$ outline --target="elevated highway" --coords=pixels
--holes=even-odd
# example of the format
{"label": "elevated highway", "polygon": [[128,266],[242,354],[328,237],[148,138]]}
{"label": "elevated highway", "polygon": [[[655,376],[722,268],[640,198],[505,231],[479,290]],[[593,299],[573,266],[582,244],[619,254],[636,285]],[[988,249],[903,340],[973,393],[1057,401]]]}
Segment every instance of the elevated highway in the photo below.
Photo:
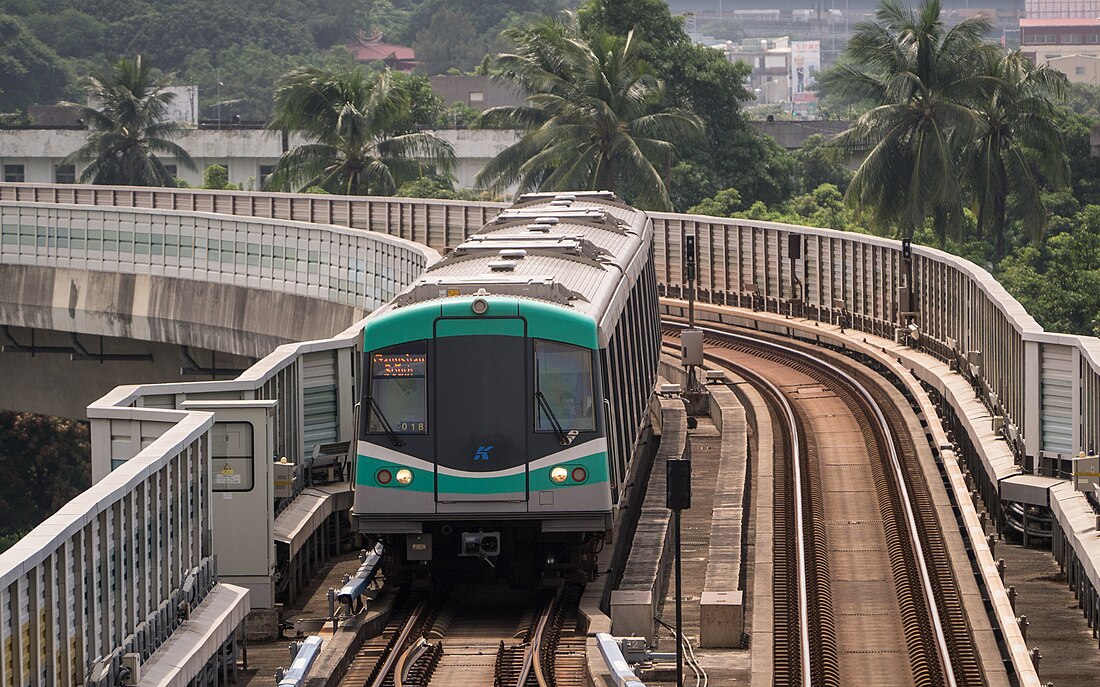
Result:
{"label": "elevated highway", "polygon": [[[141,607],[105,581],[103,588],[115,608],[100,621],[97,608],[57,602],[73,591],[59,572],[78,564],[93,567],[124,547],[124,534],[140,508],[156,505],[144,494],[185,474],[209,481],[203,460],[212,427],[243,411],[269,430],[272,452],[304,465],[318,442],[352,440],[350,401],[357,378],[357,320],[487,219],[501,206],[485,203],[154,189],[0,184],[0,282],[5,301],[0,324],[143,337],[261,357],[263,346],[341,333],[333,338],[302,344],[284,344],[235,381],[122,387],[92,405],[94,487],[0,558],[0,608],[21,606],[28,614],[3,617],[0,656],[0,681],[30,685],[32,657],[55,656],[49,665],[78,682],[96,670],[115,675],[151,612],[180,594],[170,574],[161,586],[148,586]],[[686,294],[681,268],[683,238],[693,234],[700,245],[698,298],[704,305],[702,319],[740,324],[878,355],[916,375],[955,431],[955,444],[940,447],[963,457],[972,485],[1004,528],[1018,525],[1013,504],[1042,509],[1049,517],[1054,551],[1074,579],[1088,617],[1100,617],[1094,508],[1070,480],[1079,452],[1096,446],[1100,433],[1100,345],[1094,339],[1046,332],[981,268],[935,249],[915,246],[908,257],[896,241],[828,230],[753,221],[655,213],[657,276],[665,310],[680,314]],[[172,291],[203,295],[216,286],[227,307],[182,307],[166,294]],[[200,535],[180,568],[201,569],[214,547]],[[118,227],[117,245],[88,243],[105,222]],[[201,506],[184,518],[199,533],[209,528],[210,514]],[[106,301],[84,297],[92,283],[105,283]],[[273,319],[257,312],[296,312],[308,319]],[[40,634],[42,621],[71,642]],[[288,245],[296,248],[294,270],[286,266]],[[192,235],[191,255],[183,255],[184,235]],[[81,624],[95,616],[100,632]],[[83,247],[71,241],[83,229]],[[241,572],[241,583],[257,582]]]}

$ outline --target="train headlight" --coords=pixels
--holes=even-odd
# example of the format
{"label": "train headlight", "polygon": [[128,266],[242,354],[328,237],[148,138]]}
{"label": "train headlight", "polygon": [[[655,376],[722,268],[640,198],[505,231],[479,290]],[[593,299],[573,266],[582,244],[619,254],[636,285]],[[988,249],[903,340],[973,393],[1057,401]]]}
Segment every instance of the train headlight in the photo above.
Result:
{"label": "train headlight", "polygon": [[557,484],[564,483],[568,477],[568,471],[565,467],[557,466],[552,469],[550,473],[550,477],[553,482]]}
{"label": "train headlight", "polygon": [[397,472],[396,476],[396,480],[399,484],[406,486],[410,484],[413,480],[413,473],[408,469],[402,469]]}
{"label": "train headlight", "polygon": [[583,467],[578,466],[573,468],[572,473],[572,479],[576,482],[581,483],[587,480],[587,470]]}
{"label": "train headlight", "polygon": [[487,312],[489,305],[487,301],[481,298],[477,298],[472,303],[471,308],[475,315],[483,315]]}
{"label": "train headlight", "polygon": [[376,474],[376,481],[382,485],[386,485],[390,483],[392,479],[392,474],[390,470],[386,469],[380,469]]}

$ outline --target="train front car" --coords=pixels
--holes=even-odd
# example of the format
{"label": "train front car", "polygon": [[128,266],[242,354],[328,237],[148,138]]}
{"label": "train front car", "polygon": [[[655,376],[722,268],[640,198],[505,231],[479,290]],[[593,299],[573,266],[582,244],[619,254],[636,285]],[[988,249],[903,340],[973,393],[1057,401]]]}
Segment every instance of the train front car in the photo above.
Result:
{"label": "train front car", "polygon": [[601,317],[610,310],[621,310],[626,297],[618,294],[626,273],[610,249],[648,253],[648,224],[644,215],[614,201],[607,193],[571,196],[529,196],[471,237],[367,323],[364,334],[363,393],[354,508],[359,530],[387,543],[389,574],[416,580],[443,573],[503,576],[520,585],[539,577],[586,578],[594,574],[596,553],[611,526],[619,472],[607,430],[615,425],[605,388],[609,362],[601,350]]}

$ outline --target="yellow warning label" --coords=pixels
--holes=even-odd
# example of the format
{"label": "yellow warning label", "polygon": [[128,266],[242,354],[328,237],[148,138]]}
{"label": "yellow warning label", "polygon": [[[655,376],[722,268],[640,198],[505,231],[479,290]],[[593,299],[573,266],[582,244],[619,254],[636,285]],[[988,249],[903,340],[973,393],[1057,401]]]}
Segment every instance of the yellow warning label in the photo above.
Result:
{"label": "yellow warning label", "polygon": [[447,297],[456,297],[460,295],[460,293],[459,289],[455,289],[451,288],[447,290]]}

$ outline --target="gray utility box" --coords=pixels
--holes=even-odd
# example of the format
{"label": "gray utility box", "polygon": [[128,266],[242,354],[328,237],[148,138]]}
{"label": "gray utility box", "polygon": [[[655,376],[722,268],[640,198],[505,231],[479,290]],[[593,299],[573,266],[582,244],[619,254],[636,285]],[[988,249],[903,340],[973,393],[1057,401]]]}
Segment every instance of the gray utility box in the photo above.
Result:
{"label": "gray utility box", "polygon": [[703,331],[699,329],[685,329],[681,331],[681,366],[702,366],[704,362],[703,343]]}
{"label": "gray utility box", "polygon": [[725,592],[702,592],[700,604],[700,645],[704,648],[736,648],[741,647],[744,624],[743,591],[735,591]]}
{"label": "gray utility box", "polygon": [[654,620],[655,612],[652,593],[648,591],[613,590],[611,596],[612,635],[621,636],[644,637],[649,646],[655,646],[655,624]]}

